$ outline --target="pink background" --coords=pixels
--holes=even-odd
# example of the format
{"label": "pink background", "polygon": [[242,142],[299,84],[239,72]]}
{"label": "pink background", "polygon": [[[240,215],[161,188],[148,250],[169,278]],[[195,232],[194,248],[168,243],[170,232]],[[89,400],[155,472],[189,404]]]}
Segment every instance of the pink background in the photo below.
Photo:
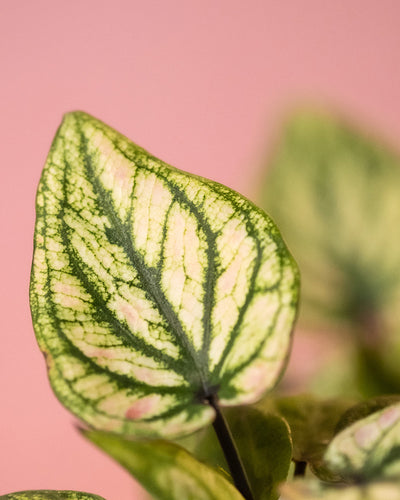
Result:
{"label": "pink background", "polygon": [[85,490],[102,495],[109,500],[132,500],[137,490],[128,474],[75,434],[73,419],[60,405],[49,389],[43,360],[34,340],[28,304],[28,286],[32,246],[35,189],[50,143],[64,111],[80,108],[106,121],[161,158],[185,170],[208,176],[253,197],[257,176],[262,167],[263,158],[281,114],[299,99],[326,103],[371,124],[396,144],[400,135],[400,3],[396,0],[370,0],[212,1],[106,1],[2,0],[0,4],[1,70],[0,128],[2,169],[1,196],[1,264],[0,447],[0,495],[14,490],[44,488]]}

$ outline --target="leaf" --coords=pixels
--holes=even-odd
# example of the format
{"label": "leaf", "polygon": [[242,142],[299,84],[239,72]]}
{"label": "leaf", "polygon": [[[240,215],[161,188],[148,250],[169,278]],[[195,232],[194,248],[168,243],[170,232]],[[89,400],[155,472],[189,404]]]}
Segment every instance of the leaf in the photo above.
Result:
{"label": "leaf", "polygon": [[[228,423],[248,477],[249,483],[255,498],[262,500],[273,500],[279,497],[277,490],[278,484],[286,480],[291,462],[292,452],[292,444],[289,430],[286,422],[276,415],[265,414],[252,407],[247,406],[238,408],[228,408],[223,411],[224,416]],[[192,435],[180,440],[181,444],[189,449],[196,457],[224,470],[229,471],[213,429],[209,428],[198,432],[197,435]]]}
{"label": "leaf", "polygon": [[66,115],[53,143],[38,189],[34,260],[31,284],[31,309],[38,342],[46,356],[51,384],[60,401],[81,419],[96,428],[137,435],[170,436],[188,433],[209,423],[214,417],[214,412],[206,399],[217,394],[222,405],[246,404],[256,400],[274,385],[286,362],[298,295],[298,270],[270,218],[238,194],[217,183],[179,171],[158,160],[103,123],[81,112]]}
{"label": "leaf", "polygon": [[281,488],[281,500],[339,500],[368,500],[400,500],[400,484],[397,482],[378,482],[365,485],[347,486],[343,487],[339,486],[325,486],[315,481],[297,481],[285,484]]}
{"label": "leaf", "polygon": [[270,169],[262,193],[263,206],[274,218],[298,261],[302,276],[302,305],[300,319],[303,324],[317,321],[325,327],[336,326],[343,320],[364,325],[363,334],[372,336],[381,330],[381,322],[399,324],[397,307],[400,290],[400,197],[400,157],[367,134],[339,119],[310,110],[303,110],[293,115],[287,122],[269,165]]}
{"label": "leaf", "polygon": [[328,467],[342,476],[345,480],[360,482],[376,479],[393,478],[400,479],[400,404],[394,404],[357,421],[336,435],[328,447],[324,458]]}
{"label": "leaf", "polygon": [[355,402],[351,400],[338,398],[322,400],[309,395],[294,396],[275,398],[266,398],[256,405],[260,410],[277,414],[286,420],[290,428],[293,445],[293,460],[300,462],[307,462],[317,476],[326,481],[334,481],[339,480],[331,472],[326,470],[323,461],[323,455],[329,442],[333,438],[336,426],[343,413]]}
{"label": "leaf", "polygon": [[288,426],[281,418],[273,415],[266,415],[253,408],[244,407],[240,408],[232,408],[225,411],[241,457],[243,461],[255,498],[262,500],[274,500],[280,498],[277,488],[280,483],[286,480],[291,462],[292,454],[292,442]]}
{"label": "leaf", "polygon": [[230,482],[210,467],[200,462],[178,445],[162,440],[139,441],[127,440],[119,435],[98,431],[82,431],[86,437],[110,455],[131,473],[154,498],[161,500],[224,500],[228,498],[234,500],[243,500],[242,496]]}
{"label": "leaf", "polygon": [[349,426],[355,422],[373,413],[396,403],[400,401],[400,395],[385,395],[369,399],[350,407],[341,417],[336,426],[335,434]]}
{"label": "leaf", "polygon": [[0,496],[0,500],[105,500],[99,496],[86,493],[71,491],[42,490],[33,491],[24,491],[12,493]]}
{"label": "leaf", "polygon": [[[211,426],[207,426],[189,435],[187,435],[174,439],[174,443],[184,448],[192,454],[199,460],[208,464],[220,471],[233,483],[228,466],[225,459],[224,454],[213,427]],[[236,436],[233,436],[234,442],[236,444]]]}
{"label": "leaf", "polygon": [[[400,345],[397,338],[398,334],[397,328],[391,331],[383,332],[381,343],[369,345],[359,345],[357,350],[355,359],[350,361],[357,369],[359,391],[366,397],[375,396],[381,394],[395,394],[400,392],[400,373],[398,360]],[[385,339],[385,333],[387,338]]]}

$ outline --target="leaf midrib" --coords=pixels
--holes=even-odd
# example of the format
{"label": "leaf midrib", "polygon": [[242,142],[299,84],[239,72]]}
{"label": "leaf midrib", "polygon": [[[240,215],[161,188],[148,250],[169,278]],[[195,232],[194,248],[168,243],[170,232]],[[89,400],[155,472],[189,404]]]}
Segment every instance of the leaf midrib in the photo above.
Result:
{"label": "leaf midrib", "polygon": [[[257,249],[257,254],[251,278],[251,283],[244,303],[241,309],[239,317],[231,332],[229,340],[221,356],[220,360],[209,375],[210,381],[210,390],[215,393],[215,386],[212,382],[219,378],[222,367],[226,360],[227,356],[235,341],[236,337],[235,333],[239,330],[253,295],[252,289],[255,284],[262,260],[262,248],[258,239],[254,239]],[[213,253],[214,258],[210,259],[210,252],[207,250],[207,257],[208,261],[205,291],[204,307],[205,311],[203,318],[204,337],[202,349],[201,353],[208,367],[209,360],[207,356],[211,338],[211,317],[213,306],[214,293],[215,273],[211,273],[211,265],[215,272],[215,251]],[[206,236],[209,249],[214,249],[214,243],[218,234],[213,231],[204,217],[191,200],[189,200],[183,192],[163,174],[158,173],[157,176],[163,180],[182,204],[186,205],[202,226],[202,228]],[[134,159],[129,156],[105,131],[94,124],[94,128],[104,134],[118,152],[126,159],[131,162],[138,163]],[[245,221],[249,234],[254,233],[255,229],[250,219]],[[272,234],[271,239],[277,246],[282,248],[280,241],[276,234]],[[226,190],[225,186],[217,184],[217,191],[224,196]],[[147,166],[140,163],[138,167],[152,173],[155,172]],[[230,198],[230,203],[232,203],[236,210],[243,210],[234,200]],[[282,258],[280,258],[280,278],[282,274]],[[210,272],[213,276],[209,279]],[[160,161],[154,157],[154,161]],[[262,341],[262,346],[266,343]]]}
{"label": "leaf midrib", "polygon": [[[100,128],[94,122],[93,127],[102,134],[104,134],[116,150],[128,161],[135,164],[139,168],[155,175],[165,183],[174,196],[175,200],[186,206],[196,219],[206,238],[208,248],[206,252],[207,256],[207,265],[205,281],[203,288],[205,293],[203,302],[204,308],[204,312],[202,320],[203,328],[203,341],[202,348],[199,354],[201,355],[200,363],[204,363],[208,370],[209,364],[208,354],[211,340],[211,317],[214,303],[216,259],[215,244],[216,239],[219,233],[212,230],[210,224],[192,200],[189,199],[184,192],[163,173],[159,172],[155,173],[154,170],[132,158],[107,134],[107,131]],[[161,161],[146,152],[148,157],[153,159],[157,163]],[[80,134],[84,141],[88,142],[81,129]],[[143,150],[135,145],[139,149],[142,155]],[[166,217],[167,217],[172,204],[167,212]],[[157,269],[159,273],[159,266]],[[132,215],[130,210],[130,216]]]}
{"label": "leaf midrib", "polygon": [[110,195],[102,185],[93,166],[93,160],[91,155],[88,150],[88,141],[81,129],[77,126],[81,140],[82,150],[83,166],[92,182],[93,189],[98,201],[102,206],[105,214],[110,222],[112,227],[118,232],[124,250],[128,258],[138,274],[140,280],[144,285],[146,290],[151,296],[159,310],[170,326],[184,351],[189,355],[194,365],[197,374],[199,378],[199,382],[205,394],[208,394],[209,386],[207,379],[206,371],[198,360],[197,354],[190,342],[184,330],[180,321],[160,287],[157,285],[155,273],[144,263],[143,259],[134,247],[132,240],[128,235],[126,229],[123,224],[115,213]]}

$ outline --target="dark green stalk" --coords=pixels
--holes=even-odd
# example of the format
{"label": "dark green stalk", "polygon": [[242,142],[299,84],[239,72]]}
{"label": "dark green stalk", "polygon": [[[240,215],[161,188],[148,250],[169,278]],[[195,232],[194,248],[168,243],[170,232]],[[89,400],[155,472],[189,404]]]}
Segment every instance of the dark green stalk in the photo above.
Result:
{"label": "dark green stalk", "polygon": [[304,477],[305,475],[307,464],[307,462],[303,461],[295,461],[294,477]]}
{"label": "dark green stalk", "polygon": [[216,417],[213,423],[213,426],[227,463],[229,467],[232,478],[236,487],[246,500],[254,500],[253,494],[252,494],[247,476],[234,441],[226,420],[220,410],[216,396],[210,396],[207,400],[214,409],[216,413]]}

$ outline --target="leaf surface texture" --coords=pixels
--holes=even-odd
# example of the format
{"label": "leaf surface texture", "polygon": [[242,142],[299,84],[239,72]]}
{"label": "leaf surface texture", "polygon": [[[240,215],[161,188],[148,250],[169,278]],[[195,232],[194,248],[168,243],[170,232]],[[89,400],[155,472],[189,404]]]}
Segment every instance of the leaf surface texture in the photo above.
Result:
{"label": "leaf surface texture", "polygon": [[31,307],[37,339],[46,357],[52,387],[63,404],[84,421],[97,428],[138,435],[171,436],[190,432],[210,422],[215,413],[205,400],[217,394],[222,405],[233,405],[253,402],[274,385],[286,362],[298,295],[297,268],[271,219],[240,195],[217,183],[179,171],[158,160],[106,125],[84,113],[75,112],[66,115],[54,140],[38,189],[34,257],[31,285]]}

